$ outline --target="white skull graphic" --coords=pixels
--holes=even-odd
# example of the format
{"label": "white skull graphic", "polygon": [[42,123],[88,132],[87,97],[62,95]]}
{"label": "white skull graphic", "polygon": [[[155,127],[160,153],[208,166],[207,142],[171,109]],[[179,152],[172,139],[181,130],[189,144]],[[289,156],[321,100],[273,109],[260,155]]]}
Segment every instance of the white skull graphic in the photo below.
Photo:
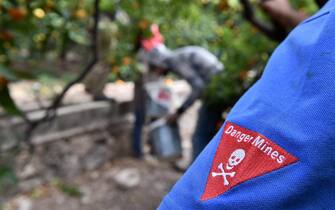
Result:
{"label": "white skull graphic", "polygon": [[230,170],[241,163],[245,157],[245,151],[242,149],[238,149],[234,151],[231,155],[226,166],[227,169]]}

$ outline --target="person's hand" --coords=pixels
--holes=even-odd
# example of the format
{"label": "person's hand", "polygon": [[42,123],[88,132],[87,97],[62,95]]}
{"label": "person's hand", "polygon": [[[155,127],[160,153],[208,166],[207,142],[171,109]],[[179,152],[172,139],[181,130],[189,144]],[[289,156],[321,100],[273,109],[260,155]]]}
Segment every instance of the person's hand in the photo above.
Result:
{"label": "person's hand", "polygon": [[286,28],[291,28],[296,26],[297,25],[306,18],[307,18],[306,14],[302,12],[296,10],[290,5],[289,0],[263,0],[265,1],[261,1],[261,6],[264,10],[266,12],[275,20],[279,22],[280,24]]}
{"label": "person's hand", "polygon": [[262,8],[272,16],[286,16],[295,10],[291,7],[291,6],[288,0],[263,0],[260,5],[261,5]]}
{"label": "person's hand", "polygon": [[178,113],[176,113],[168,115],[166,119],[168,124],[173,124],[177,123],[178,120],[180,116]]}

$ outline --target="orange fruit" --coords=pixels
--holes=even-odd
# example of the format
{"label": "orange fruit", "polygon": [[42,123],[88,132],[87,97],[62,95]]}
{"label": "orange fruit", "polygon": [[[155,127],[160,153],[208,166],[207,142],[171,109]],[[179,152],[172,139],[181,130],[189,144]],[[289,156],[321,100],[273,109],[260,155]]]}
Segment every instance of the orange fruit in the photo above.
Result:
{"label": "orange fruit", "polygon": [[113,74],[114,73],[118,73],[120,69],[118,66],[114,66],[112,69]]}
{"label": "orange fruit", "polygon": [[123,61],[123,64],[127,66],[131,64],[132,60],[130,57],[124,57],[122,63]]}
{"label": "orange fruit", "polygon": [[0,75],[0,87],[1,89],[5,87],[6,87],[9,82],[6,78]]}
{"label": "orange fruit", "polygon": [[10,8],[8,11],[9,16],[13,19],[11,20],[17,21],[17,22],[22,20],[26,17],[27,13],[27,10],[26,9],[21,7],[16,7],[18,8]]}
{"label": "orange fruit", "polygon": [[144,19],[142,20],[140,20],[138,24],[138,27],[143,30],[148,28],[149,26],[149,21],[148,21]]}
{"label": "orange fruit", "polygon": [[83,19],[87,17],[87,12],[83,9],[79,9],[75,11],[74,16],[79,19]]}
{"label": "orange fruit", "polygon": [[7,41],[8,42],[12,40],[13,38],[13,36],[10,32],[6,31],[0,31],[0,40]]}
{"label": "orange fruit", "polygon": [[219,4],[218,5],[218,9],[221,11],[225,11],[229,9],[229,5],[228,0],[221,0]]}

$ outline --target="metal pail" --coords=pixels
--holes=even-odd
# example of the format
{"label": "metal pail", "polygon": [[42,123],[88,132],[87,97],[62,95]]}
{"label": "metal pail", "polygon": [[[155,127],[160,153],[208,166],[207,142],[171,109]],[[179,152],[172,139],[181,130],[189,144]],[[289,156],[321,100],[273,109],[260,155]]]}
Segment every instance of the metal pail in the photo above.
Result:
{"label": "metal pail", "polygon": [[181,157],[182,155],[181,139],[179,129],[177,124],[165,124],[167,123],[160,125],[151,130],[150,135],[152,146],[154,156],[155,155],[159,158],[169,160],[173,160]]}

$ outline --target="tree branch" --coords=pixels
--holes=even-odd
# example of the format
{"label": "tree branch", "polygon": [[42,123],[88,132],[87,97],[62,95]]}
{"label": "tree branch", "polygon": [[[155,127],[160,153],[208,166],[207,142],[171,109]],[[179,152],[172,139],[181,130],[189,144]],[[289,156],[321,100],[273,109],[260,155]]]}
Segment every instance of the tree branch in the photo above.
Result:
{"label": "tree branch", "polygon": [[84,67],[81,73],[74,80],[67,84],[63,90],[53,101],[50,106],[46,109],[44,117],[38,120],[34,121],[29,120],[26,116],[24,119],[28,124],[28,128],[27,128],[25,137],[25,141],[29,146],[32,150],[31,138],[35,130],[38,126],[44,122],[48,121],[52,121],[56,116],[57,109],[59,108],[64,97],[70,88],[77,83],[83,80],[86,76],[93,68],[97,62],[99,58],[98,45],[98,26],[100,14],[99,5],[100,0],[95,0],[94,5],[94,11],[93,18],[94,22],[93,27],[91,33],[91,45],[92,57],[88,64]]}

